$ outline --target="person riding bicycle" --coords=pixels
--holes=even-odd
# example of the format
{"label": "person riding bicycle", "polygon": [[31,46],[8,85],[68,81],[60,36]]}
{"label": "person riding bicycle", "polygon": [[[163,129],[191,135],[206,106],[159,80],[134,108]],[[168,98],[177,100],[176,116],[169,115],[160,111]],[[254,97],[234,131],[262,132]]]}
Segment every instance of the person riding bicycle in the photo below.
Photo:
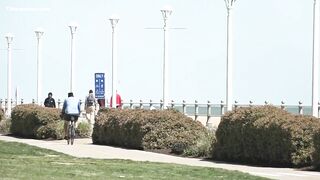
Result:
{"label": "person riding bicycle", "polygon": [[74,123],[75,122],[77,121],[81,111],[80,110],[80,101],[76,99],[75,98],[72,92],[70,92],[69,94],[68,92],[68,97],[64,102],[62,110],[62,113],[64,117],[65,123],[64,121],[64,126],[65,138],[65,140],[68,133],[68,125],[72,118],[74,119]]}

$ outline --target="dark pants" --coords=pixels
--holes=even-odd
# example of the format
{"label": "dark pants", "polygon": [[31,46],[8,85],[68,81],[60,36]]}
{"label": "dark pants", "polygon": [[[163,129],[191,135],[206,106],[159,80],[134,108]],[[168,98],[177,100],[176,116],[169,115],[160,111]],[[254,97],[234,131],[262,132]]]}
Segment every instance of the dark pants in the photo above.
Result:
{"label": "dark pants", "polygon": [[67,136],[68,132],[68,127],[69,121],[74,121],[74,123],[75,125],[79,117],[80,116],[76,115],[64,114],[64,121],[65,119],[64,124],[64,128],[65,136]]}

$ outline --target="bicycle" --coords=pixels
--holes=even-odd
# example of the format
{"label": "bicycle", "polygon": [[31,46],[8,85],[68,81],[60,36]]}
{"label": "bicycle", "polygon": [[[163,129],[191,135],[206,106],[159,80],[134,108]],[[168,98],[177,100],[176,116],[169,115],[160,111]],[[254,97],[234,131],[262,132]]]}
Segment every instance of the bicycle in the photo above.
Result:
{"label": "bicycle", "polygon": [[68,131],[67,136],[67,143],[69,146],[69,144],[73,145],[74,144],[75,134],[75,123],[77,120],[77,116],[73,116],[71,115],[68,122],[68,126],[67,131],[68,129],[67,133]]}

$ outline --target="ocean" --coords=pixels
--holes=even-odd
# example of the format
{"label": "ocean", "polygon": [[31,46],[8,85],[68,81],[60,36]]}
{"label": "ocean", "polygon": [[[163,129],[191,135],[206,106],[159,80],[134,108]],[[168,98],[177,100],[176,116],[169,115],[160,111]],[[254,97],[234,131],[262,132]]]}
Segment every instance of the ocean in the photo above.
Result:
{"label": "ocean", "polygon": [[[207,105],[198,105],[198,112],[196,113],[197,110],[196,109],[194,104],[188,104],[186,107],[186,112],[185,114],[189,116],[199,115],[200,116],[208,116],[206,115],[214,116],[218,117],[222,115],[221,111],[221,107],[219,104],[211,106],[211,112],[210,110],[208,115],[208,109]],[[285,110],[291,113],[298,115],[299,113],[299,106],[289,105],[287,106],[285,106]],[[306,115],[312,115],[311,106],[303,106],[303,114]],[[173,108],[183,113],[183,106],[181,105],[175,105]],[[134,104],[132,107],[133,109],[140,108],[140,105],[138,104]],[[150,109],[150,105],[145,105],[144,104],[143,109]],[[154,105],[152,106],[156,109],[160,109],[160,106],[158,105]],[[122,108],[130,108],[129,104],[124,104],[124,107]],[[224,112],[226,112],[226,107],[224,107]],[[242,107],[240,104],[238,107]],[[243,106],[247,106],[249,105],[245,105]],[[279,107],[281,106],[276,106]]]}

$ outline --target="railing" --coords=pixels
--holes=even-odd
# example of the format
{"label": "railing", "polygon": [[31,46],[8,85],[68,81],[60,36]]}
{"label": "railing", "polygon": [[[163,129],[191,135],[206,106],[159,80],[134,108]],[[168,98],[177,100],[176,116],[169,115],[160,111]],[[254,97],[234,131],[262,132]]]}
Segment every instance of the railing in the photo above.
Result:
{"label": "railing", "polygon": [[[208,100],[207,103],[199,103],[197,100],[192,103],[187,103],[186,101],[182,101],[182,103],[180,103],[173,101],[170,102],[167,108],[172,108],[177,110],[181,112],[186,115],[191,116],[196,120],[201,116],[206,116],[208,122],[211,117],[219,117],[223,115],[226,110],[226,104],[222,101],[219,103],[212,103]],[[128,102],[123,102],[122,108],[127,109],[163,109],[163,102],[161,101],[155,102],[151,100],[148,102],[143,102],[142,100],[135,102],[132,99]],[[295,114],[301,114],[311,115],[311,106],[304,106],[300,100],[297,105],[287,105],[282,101],[280,105],[274,105],[280,108],[288,111]],[[257,105],[252,103],[254,102],[250,101],[249,100],[249,104],[239,104],[236,100],[233,105],[233,109],[236,109],[240,107],[247,107]],[[7,100],[0,99],[0,108],[6,109],[4,108],[7,107]],[[16,106],[16,105],[25,103],[23,99],[19,101],[11,100],[12,107]],[[63,104],[63,100],[62,102],[59,98],[56,103],[57,108],[62,108]],[[81,110],[84,110],[84,101],[80,99]],[[105,103],[108,109],[109,105],[108,101]],[[266,100],[264,103],[265,105],[270,104]],[[34,98],[31,103],[35,103]],[[319,107],[318,110],[319,112]]]}
{"label": "railing", "polygon": [[[11,107],[13,108],[18,105],[25,104],[24,99],[22,99],[19,101],[11,99]],[[4,99],[0,99],[0,109],[4,109],[4,111],[6,111],[7,103],[8,103],[7,99],[3,100]],[[62,109],[63,105],[63,100],[58,99],[56,102],[56,108]],[[84,101],[80,99],[81,113],[81,117],[84,117],[84,103],[83,103]],[[32,99],[31,103],[34,104],[36,104],[35,99]],[[41,106],[44,106],[43,102],[41,102]],[[29,102],[25,103],[28,104],[28,103]]]}
{"label": "railing", "polygon": [[[200,116],[215,117],[220,116],[224,114],[226,110],[226,105],[222,100],[219,104],[208,101],[205,103],[199,103],[198,101],[194,101],[194,103],[187,103],[186,101],[182,101],[182,103],[179,103],[172,101],[169,104],[168,108],[172,108],[176,109],[184,114],[191,116],[194,116],[195,119]],[[148,102],[144,102],[141,100],[137,102],[131,100],[128,102],[123,102],[123,108],[127,108],[134,109],[138,108],[141,109],[162,109],[163,103],[161,100],[158,102],[154,102],[151,100]],[[281,105],[273,105],[288,111],[295,114],[300,114],[311,115],[311,106],[305,106],[300,100],[297,105],[286,105],[282,100]],[[236,109],[240,107],[245,107],[256,106],[259,104],[255,104],[251,101],[247,104],[239,104],[236,100],[233,105],[233,109]],[[265,101],[264,104],[265,105],[271,104],[269,102]]]}
{"label": "railing", "polygon": [[[194,119],[197,120],[199,116],[207,116],[208,119],[213,116],[221,116],[225,111],[225,105],[222,101],[221,104],[214,104],[209,101],[206,103],[198,103],[200,102],[196,101],[193,103],[187,103],[186,101],[182,101],[182,103],[177,103],[173,101],[172,100],[167,108],[172,108],[177,110],[188,116],[194,116]],[[155,102],[151,100],[148,102],[144,102],[141,100],[137,102],[130,100],[129,102],[125,102],[121,103],[123,104],[122,108],[125,109],[147,109],[151,110],[156,109],[162,109],[163,107],[163,102],[160,100],[159,102]]]}

